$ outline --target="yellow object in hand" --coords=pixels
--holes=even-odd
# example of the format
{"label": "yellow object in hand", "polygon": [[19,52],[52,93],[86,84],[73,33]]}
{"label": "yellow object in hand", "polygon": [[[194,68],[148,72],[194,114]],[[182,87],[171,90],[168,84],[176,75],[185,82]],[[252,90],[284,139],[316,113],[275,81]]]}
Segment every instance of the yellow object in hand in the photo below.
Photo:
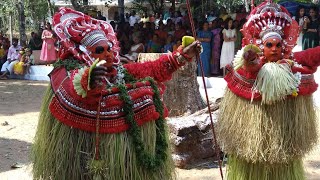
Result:
{"label": "yellow object in hand", "polygon": [[182,46],[185,47],[186,47],[195,41],[195,38],[191,36],[183,36],[182,39]]}

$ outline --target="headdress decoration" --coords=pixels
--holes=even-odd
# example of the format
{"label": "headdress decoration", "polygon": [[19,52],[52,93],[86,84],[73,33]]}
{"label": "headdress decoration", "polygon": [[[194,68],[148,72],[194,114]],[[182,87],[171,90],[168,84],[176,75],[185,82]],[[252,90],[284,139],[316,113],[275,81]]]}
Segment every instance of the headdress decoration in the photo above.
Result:
{"label": "headdress decoration", "polygon": [[61,46],[59,50],[60,58],[61,60],[68,58],[68,56],[73,55],[77,60],[83,61],[89,65],[92,65],[94,61],[87,50],[87,46],[88,47],[92,46],[101,41],[106,41],[109,45],[114,55],[114,64],[119,64],[119,52],[120,50],[119,43],[117,40],[116,35],[112,27],[108,22],[95,19],[89,16],[82,13],[69,8],[62,7],[53,17],[53,29],[57,35],[60,41]]}
{"label": "headdress decoration", "polygon": [[284,7],[270,1],[271,0],[267,0],[257,7],[252,10],[248,18],[248,20],[244,25],[242,30],[241,30],[244,36],[242,43],[243,43],[243,46],[250,44],[257,45],[262,51],[264,41],[270,38],[275,38],[283,40],[283,48],[284,58],[290,58],[292,55],[292,50],[296,43],[297,39],[299,35],[299,26],[297,22],[291,18],[289,13]]}

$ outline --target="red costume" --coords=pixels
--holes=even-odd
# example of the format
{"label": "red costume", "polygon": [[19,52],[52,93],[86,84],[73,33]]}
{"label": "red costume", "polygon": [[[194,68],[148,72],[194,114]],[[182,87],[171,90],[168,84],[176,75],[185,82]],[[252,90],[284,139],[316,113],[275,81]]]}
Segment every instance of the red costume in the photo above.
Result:
{"label": "red costume", "polygon": [[164,119],[169,114],[164,106],[161,98],[165,87],[163,82],[171,79],[172,73],[192,59],[187,52],[191,49],[181,47],[171,54],[161,56],[158,60],[140,64],[136,63],[123,65],[119,63],[119,45],[112,27],[109,23],[94,19],[81,13],[68,8],[60,8],[59,12],[54,15],[53,20],[54,30],[60,41],[60,59],[55,65],[54,70],[50,73],[51,85],[44,99],[43,109],[41,113],[33,150],[34,160],[34,179],[94,179],[99,177],[103,179],[173,179],[173,171]]}
{"label": "red costume", "polygon": [[302,180],[306,178],[303,169],[302,158],[317,144],[317,120],[313,102],[312,93],[316,91],[318,86],[315,82],[313,74],[320,64],[320,47],[294,53],[291,52],[299,35],[299,27],[296,21],[291,18],[287,10],[283,7],[270,1],[266,1],[252,10],[242,30],[243,36],[243,48],[237,53],[232,64],[227,67],[229,71],[225,77],[227,88],[220,109],[220,115],[217,125],[218,140],[224,152],[228,153],[228,168],[227,179],[234,180],[260,179],[267,180]]}

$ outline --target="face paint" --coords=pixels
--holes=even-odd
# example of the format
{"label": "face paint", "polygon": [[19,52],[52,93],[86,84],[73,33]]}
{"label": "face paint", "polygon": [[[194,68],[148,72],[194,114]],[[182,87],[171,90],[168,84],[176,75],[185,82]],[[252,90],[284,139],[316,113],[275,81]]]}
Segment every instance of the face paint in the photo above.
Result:
{"label": "face paint", "polygon": [[92,47],[88,47],[88,49],[91,53],[91,56],[95,59],[104,60],[108,63],[106,63],[103,65],[107,67],[112,67],[114,58],[113,54],[110,49],[110,47],[108,43],[104,41],[101,41],[99,42],[93,46]]}
{"label": "face paint", "polygon": [[282,45],[281,40],[277,39],[267,39],[264,43],[264,56],[265,56],[267,61],[274,62],[279,60],[282,59]]}

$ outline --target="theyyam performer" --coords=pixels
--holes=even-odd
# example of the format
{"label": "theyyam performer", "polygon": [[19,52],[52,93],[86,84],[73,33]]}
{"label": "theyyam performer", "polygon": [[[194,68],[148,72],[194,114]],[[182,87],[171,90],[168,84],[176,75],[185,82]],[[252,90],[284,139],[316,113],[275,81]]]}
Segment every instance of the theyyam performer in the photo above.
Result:
{"label": "theyyam performer", "polygon": [[81,180],[86,179],[131,180],[147,180],[174,179],[174,169],[169,148],[165,117],[169,114],[162,101],[162,95],[165,88],[163,82],[169,80],[174,72],[180,67],[191,61],[195,55],[201,51],[201,44],[190,37],[186,39],[185,43],[172,53],[165,54],[155,61],[143,63],[134,63],[122,65],[119,61],[119,45],[112,27],[108,22],[97,20],[77,11],[67,8],[60,8],[53,18],[54,31],[59,39],[60,44],[59,55],[59,61],[55,63],[55,68],[50,74],[50,85],[45,94],[40,115],[38,126],[32,151],[33,167],[33,179],[48,179]]}
{"label": "theyyam performer", "polygon": [[228,155],[227,179],[232,180],[303,180],[305,177],[302,159],[317,143],[317,132],[316,113],[314,107],[312,94],[318,88],[313,75],[320,64],[320,47],[292,53],[293,48],[299,35],[299,27],[296,21],[291,18],[287,10],[283,7],[270,1],[266,1],[252,10],[242,30],[244,36],[242,50],[238,52],[232,64],[228,66],[228,73],[225,78],[227,82],[227,87],[222,104],[217,127],[218,140],[222,148]]}

